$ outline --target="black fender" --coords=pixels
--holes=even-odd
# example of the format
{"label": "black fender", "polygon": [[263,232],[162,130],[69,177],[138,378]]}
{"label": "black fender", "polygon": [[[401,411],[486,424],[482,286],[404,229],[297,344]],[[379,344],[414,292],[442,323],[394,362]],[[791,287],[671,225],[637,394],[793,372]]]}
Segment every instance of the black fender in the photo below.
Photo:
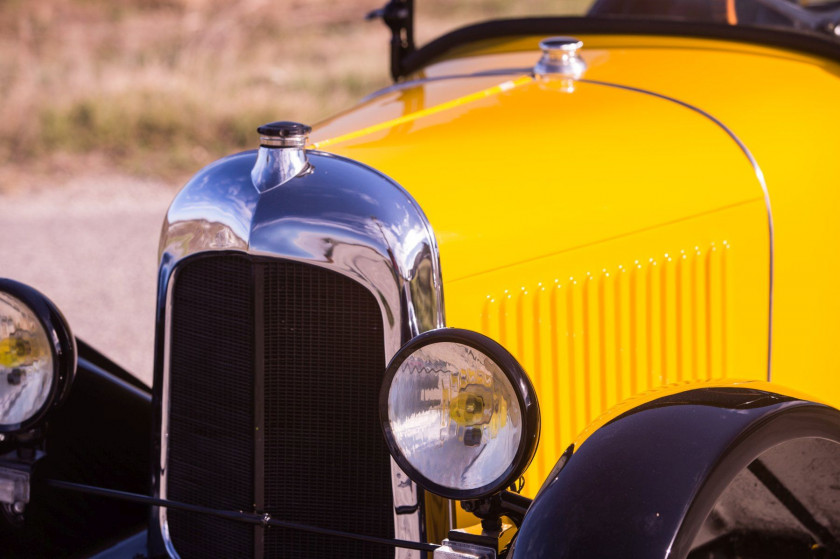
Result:
{"label": "black fender", "polygon": [[[44,557],[85,556],[94,554],[144,530],[148,521],[148,507],[112,499],[88,495],[49,486],[51,480],[67,481],[144,494],[150,494],[150,479],[152,410],[150,389],[84,342],[78,339],[78,364],[76,375],[66,400],[48,416],[42,442],[43,456],[34,466],[30,501],[26,508],[22,527],[0,521],[0,557]],[[8,440],[0,444],[6,452],[10,444]]]}
{"label": "black fender", "polygon": [[[517,559],[534,558],[599,557],[685,558],[712,508],[732,481],[766,451],[788,441],[810,438],[840,443],[840,411],[828,406],[762,390],[739,387],[694,389],[656,399],[620,415],[590,435],[577,449],[568,449],[546,481],[527,512],[510,556]],[[840,504],[840,460],[833,459],[830,489]]]}

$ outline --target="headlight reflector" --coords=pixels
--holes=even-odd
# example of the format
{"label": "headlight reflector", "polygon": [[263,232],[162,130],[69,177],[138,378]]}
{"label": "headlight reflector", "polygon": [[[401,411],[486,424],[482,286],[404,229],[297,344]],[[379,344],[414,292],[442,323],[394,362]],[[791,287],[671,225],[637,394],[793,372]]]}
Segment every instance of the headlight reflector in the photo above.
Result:
{"label": "headlight reflector", "polygon": [[54,304],[37,291],[21,283],[6,279],[0,279],[0,432],[21,432],[37,425],[51,408],[63,399],[75,373],[76,365],[75,340],[70,332],[65,320]]}
{"label": "headlight reflector", "polygon": [[16,298],[6,293],[0,292],[0,427],[16,426],[33,417],[45,404],[50,394],[53,383],[53,373],[54,365],[48,337],[44,329],[32,311]]}
{"label": "headlight reflector", "polygon": [[531,383],[514,358],[497,343],[475,332],[453,329],[441,329],[418,336],[400,350],[389,365],[380,399],[381,420],[391,454],[407,474],[425,489],[448,498],[467,499],[492,494],[506,487],[524,471],[534,454],[539,432],[539,410]]}

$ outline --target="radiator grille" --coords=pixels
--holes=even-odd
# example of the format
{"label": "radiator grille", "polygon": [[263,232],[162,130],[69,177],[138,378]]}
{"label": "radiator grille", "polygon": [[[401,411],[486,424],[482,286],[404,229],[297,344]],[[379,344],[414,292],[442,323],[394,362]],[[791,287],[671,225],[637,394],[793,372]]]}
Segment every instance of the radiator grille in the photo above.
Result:
{"label": "radiator grille", "polygon": [[[171,342],[168,497],[174,500],[227,510],[251,510],[253,501],[254,479],[252,422],[253,418],[253,316],[250,291],[251,273],[246,262],[240,258],[222,257],[200,259],[186,266],[178,278],[173,295]],[[253,553],[253,527],[205,515],[200,515],[168,510],[169,528],[181,556],[249,557]]]}
{"label": "radiator grille", "polygon": [[[294,262],[252,258],[241,255],[218,255],[196,258],[183,265],[176,276],[172,300],[168,497],[215,508],[269,512],[272,517],[367,535],[393,538],[393,504],[390,485],[390,461],[378,424],[377,398],[384,365],[382,318],[374,297],[356,282],[328,270]],[[323,557],[328,556],[393,557],[393,548],[272,528],[267,530],[177,511],[168,511],[169,529],[174,548],[183,557],[203,556],[250,557],[263,550],[266,557]],[[254,436],[261,412],[264,416],[264,443]]]}

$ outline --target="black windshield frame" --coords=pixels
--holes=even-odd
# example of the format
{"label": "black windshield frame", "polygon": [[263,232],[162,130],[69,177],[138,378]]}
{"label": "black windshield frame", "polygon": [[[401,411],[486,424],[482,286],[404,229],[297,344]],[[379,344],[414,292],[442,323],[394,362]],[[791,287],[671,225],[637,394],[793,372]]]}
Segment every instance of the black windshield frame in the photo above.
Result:
{"label": "black windshield frame", "polygon": [[826,58],[835,61],[840,61],[840,43],[826,35],[805,31],[776,27],[754,27],[672,20],[639,19],[604,17],[536,17],[492,20],[460,28],[446,34],[415,50],[408,52],[397,61],[392,61],[395,82],[406,77],[456,49],[470,43],[492,39],[559,35],[626,35],[671,36],[717,39],[788,49]]}

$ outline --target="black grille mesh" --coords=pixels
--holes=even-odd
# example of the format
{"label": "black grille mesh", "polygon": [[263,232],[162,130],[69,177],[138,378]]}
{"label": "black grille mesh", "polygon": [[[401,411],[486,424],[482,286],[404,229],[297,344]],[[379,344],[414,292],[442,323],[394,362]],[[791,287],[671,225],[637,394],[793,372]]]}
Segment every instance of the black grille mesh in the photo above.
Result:
{"label": "black grille mesh", "polygon": [[[254,488],[253,439],[253,316],[251,298],[251,270],[246,260],[236,257],[201,258],[184,267],[174,287],[171,337],[170,414],[169,426],[168,497],[173,500],[228,510],[252,510]],[[170,531],[181,557],[249,557],[253,555],[253,527],[209,516],[170,510],[168,516]]]}
{"label": "black grille mesh", "polygon": [[[265,366],[265,424],[264,507],[273,517],[374,536],[393,537],[393,505],[390,486],[390,460],[377,421],[377,399],[384,363],[381,315],[373,295],[355,282],[339,274],[305,264],[232,255],[198,257],[181,266],[175,281],[172,304],[168,494],[171,499],[227,510],[254,510],[256,480],[254,424],[254,378],[259,366]],[[182,557],[253,557],[256,528],[201,515],[169,511],[169,528],[174,547]],[[265,531],[265,557],[393,557],[393,548],[272,528]],[[255,307],[255,293],[264,293],[260,307]],[[264,356],[254,353],[264,346]]]}
{"label": "black grille mesh", "polygon": [[[366,290],[348,278],[311,267],[274,267],[266,277],[265,336],[266,368],[266,504],[271,514],[286,519],[357,533],[393,537],[393,515],[389,457],[378,422],[378,395],[384,368],[382,319],[374,299]],[[267,534],[266,547],[268,557],[394,557],[394,550],[378,545],[327,539],[298,532],[272,530]]]}

